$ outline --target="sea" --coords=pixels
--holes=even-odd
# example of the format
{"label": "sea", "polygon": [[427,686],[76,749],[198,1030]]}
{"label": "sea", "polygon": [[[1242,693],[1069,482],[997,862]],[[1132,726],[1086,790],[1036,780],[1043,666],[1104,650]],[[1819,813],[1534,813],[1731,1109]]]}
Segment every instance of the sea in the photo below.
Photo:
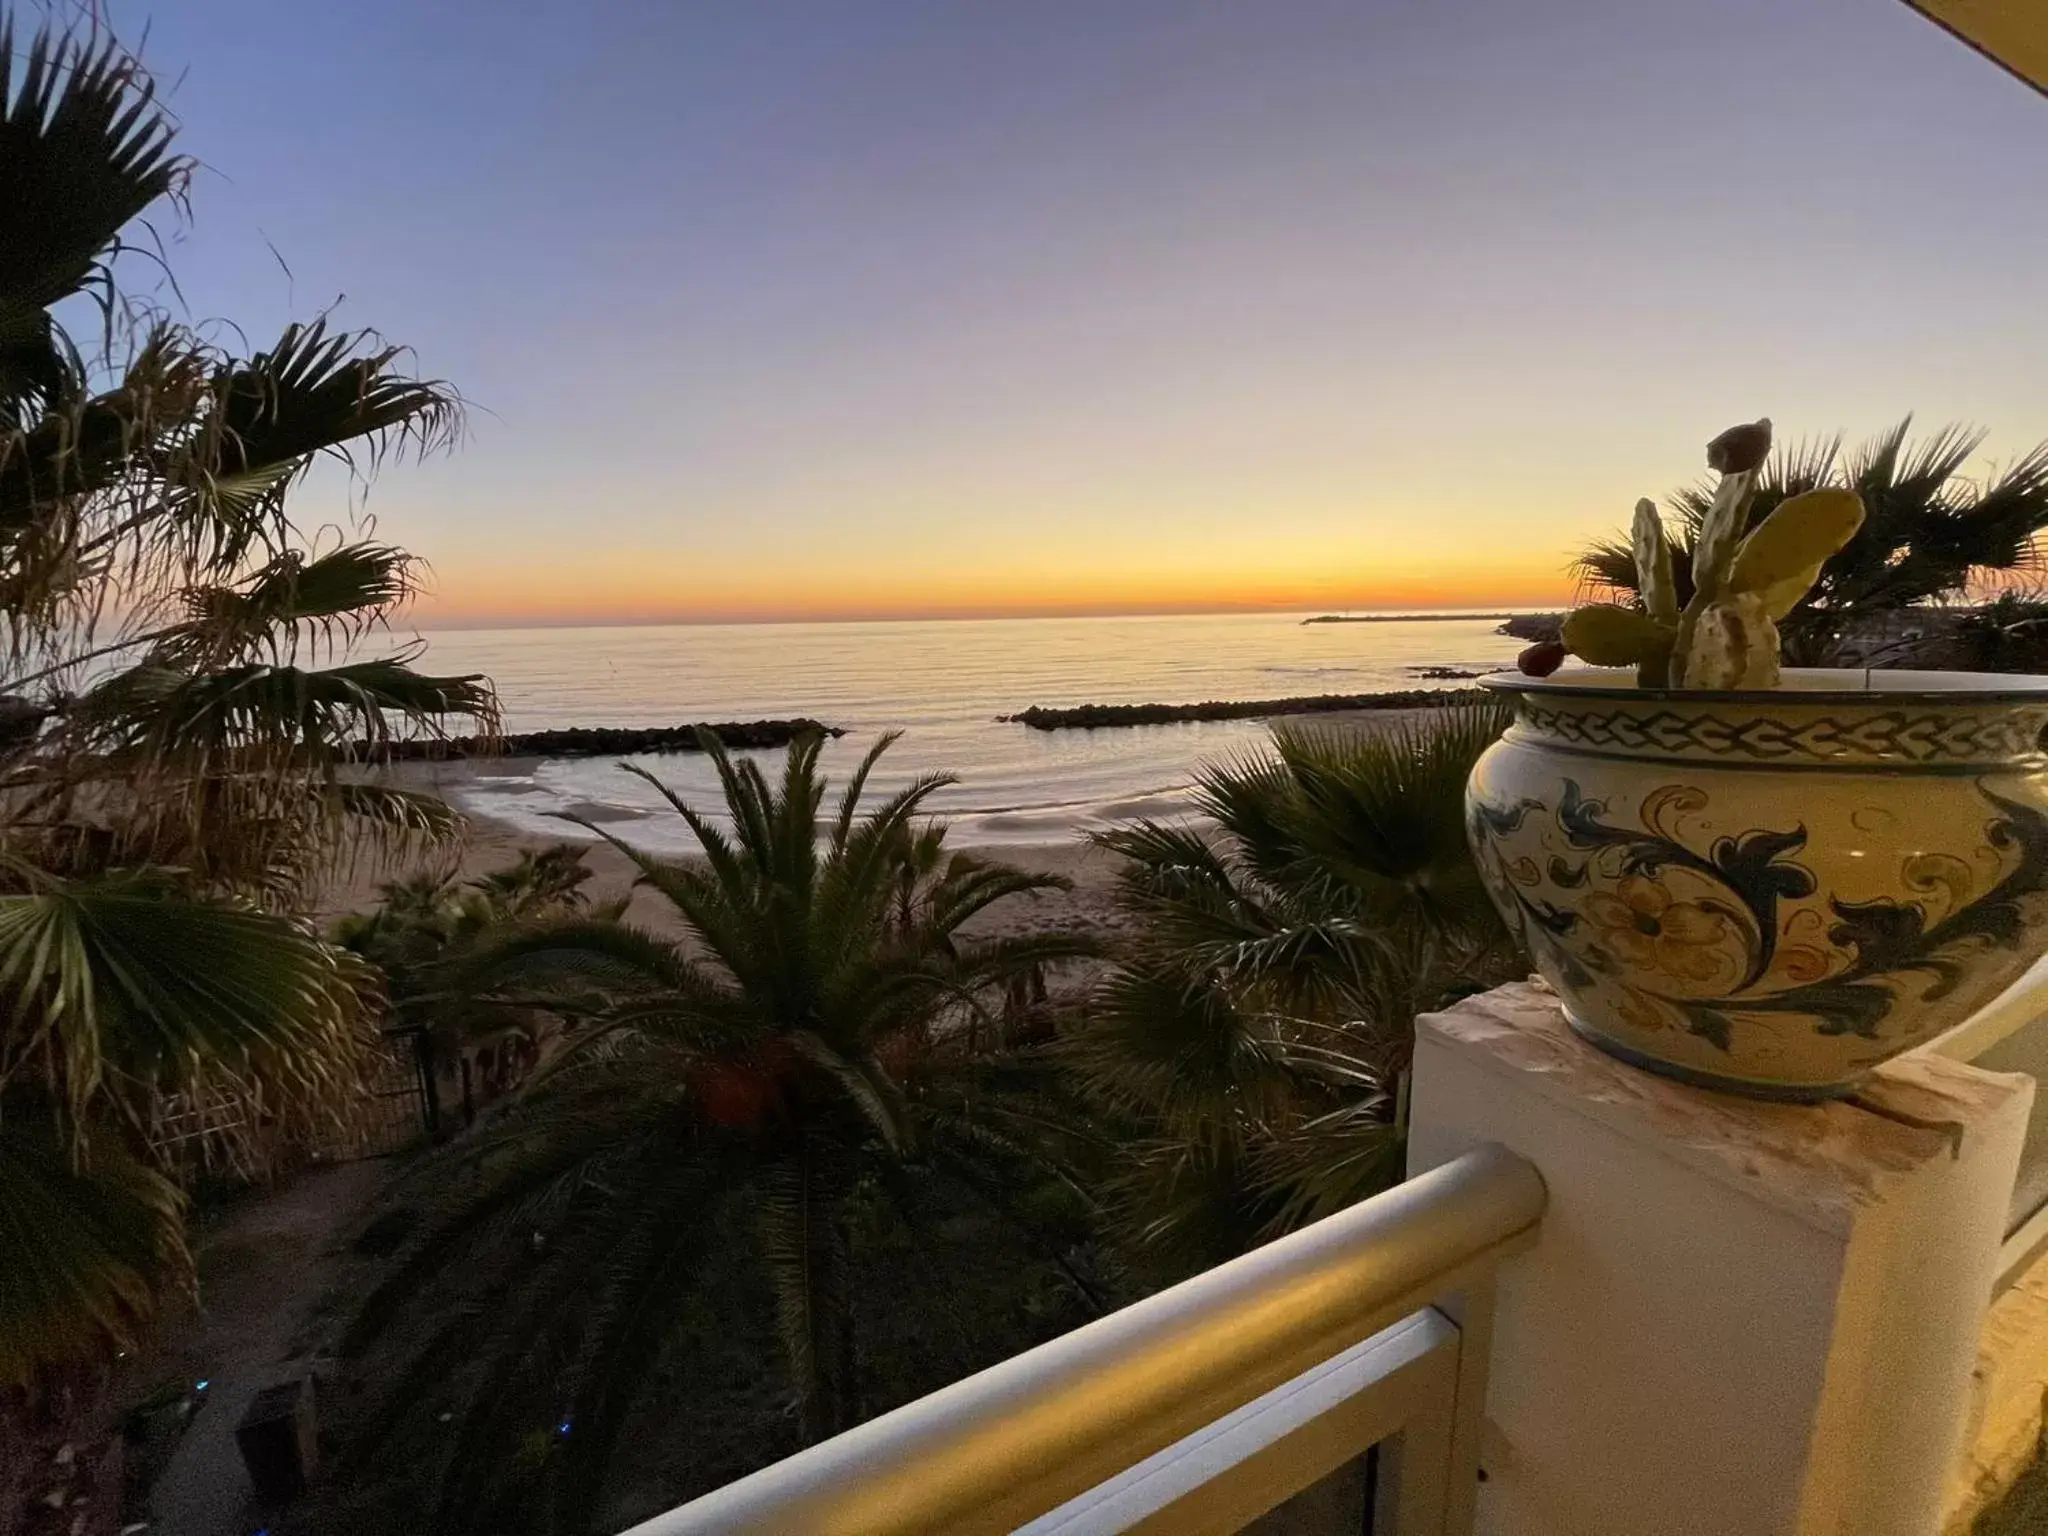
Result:
{"label": "sea", "polygon": [[[902,732],[869,783],[878,797],[927,772],[955,779],[928,801],[964,846],[1043,844],[1134,817],[1184,815],[1190,782],[1202,763],[1265,750],[1271,734],[1259,720],[1043,731],[1000,719],[1034,705],[1177,703],[1470,686],[1421,676],[1431,666],[1483,671],[1507,667],[1524,643],[1501,634],[1497,617],[1304,624],[1305,613],[465,630],[430,633],[422,667],[435,673],[485,673],[496,682],[509,732],[579,726],[643,726],[810,716],[847,733],[824,748],[824,768],[840,780],[883,732]],[[447,787],[460,807],[543,836],[589,836],[558,818],[573,814],[651,852],[687,852],[695,841],[653,788],[608,758],[487,761]],[[713,770],[699,753],[631,757],[692,805],[714,813],[721,803]]]}

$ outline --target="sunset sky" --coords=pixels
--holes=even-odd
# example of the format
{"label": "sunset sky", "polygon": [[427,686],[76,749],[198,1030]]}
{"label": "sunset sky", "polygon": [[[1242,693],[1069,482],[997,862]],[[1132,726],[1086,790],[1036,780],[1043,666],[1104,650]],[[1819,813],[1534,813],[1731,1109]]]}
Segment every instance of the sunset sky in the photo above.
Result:
{"label": "sunset sky", "polygon": [[[192,314],[232,320],[256,340],[338,301],[343,323],[376,326],[475,402],[468,444],[450,458],[387,470],[369,500],[381,533],[426,555],[436,576],[421,625],[1201,608],[1520,605],[1560,598],[1569,551],[1698,471],[1705,438],[1733,421],[1769,413],[1785,434],[1874,431],[1906,412],[1987,427],[1992,457],[2012,457],[2048,432],[2048,104],[1906,9],[1884,0],[1232,0],[736,0],[483,3],[479,0],[179,0],[114,10],[161,76],[204,173],[171,258]],[[338,488],[314,486],[306,512],[341,511]]]}

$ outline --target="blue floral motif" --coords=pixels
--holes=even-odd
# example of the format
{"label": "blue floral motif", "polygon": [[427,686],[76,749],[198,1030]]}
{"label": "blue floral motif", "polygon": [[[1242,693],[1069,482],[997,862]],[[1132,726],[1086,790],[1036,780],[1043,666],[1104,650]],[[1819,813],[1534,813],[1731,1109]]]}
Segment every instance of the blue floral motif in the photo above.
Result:
{"label": "blue floral motif", "polygon": [[[1704,803],[1697,789],[1669,785],[1644,798],[1639,827],[1615,825],[1606,805],[1566,777],[1553,817],[1567,847],[1585,858],[1552,857],[1544,874],[1560,891],[1587,891],[1572,911],[1525,892],[1494,843],[1546,807],[1528,797],[1507,807],[1472,804],[1473,842],[1493,852],[1488,881],[1502,903],[1520,913],[1523,936],[1574,987],[1592,984],[1596,970],[1682,1019],[1690,1032],[1729,1052],[1737,1016],[1766,1014],[1807,1016],[1818,1033],[1876,1039],[1912,976],[1927,977],[1926,999],[1944,997],[1960,982],[1970,946],[2017,947],[2027,927],[2023,903],[2048,890],[2048,813],[1978,788],[1994,811],[1984,833],[1991,847],[2018,855],[1994,886],[1931,923],[1926,905],[1887,898],[1853,903],[1830,897],[1827,942],[1836,952],[1823,977],[1796,981],[1798,949],[1784,951],[1797,984],[1764,987],[1778,957],[1783,907],[1816,894],[1816,877],[1797,857],[1807,846],[1807,828],[1757,829],[1715,839],[1703,852],[1680,839],[1677,816]],[[1729,946],[1740,946],[1740,964],[1728,963],[1729,984],[1708,997],[1696,987],[1646,989],[1643,978],[1660,973],[1699,983]],[[1672,871],[1685,871],[1710,894],[1677,903],[1661,882]],[[1619,892],[1591,889],[1596,863],[1609,881],[1620,879]],[[1531,863],[1525,883],[1542,883]],[[1586,915],[1602,902],[1598,923]]]}

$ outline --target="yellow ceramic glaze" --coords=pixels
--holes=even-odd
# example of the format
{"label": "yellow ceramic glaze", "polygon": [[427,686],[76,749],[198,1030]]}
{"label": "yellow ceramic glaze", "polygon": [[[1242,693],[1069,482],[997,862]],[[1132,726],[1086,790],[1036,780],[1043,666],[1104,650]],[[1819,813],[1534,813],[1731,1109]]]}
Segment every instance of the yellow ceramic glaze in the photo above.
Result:
{"label": "yellow ceramic glaze", "polygon": [[1491,893],[1584,1036],[1636,1064],[1707,1086],[1774,1097],[1821,1098],[1849,1092],[1867,1069],[1962,1022],[2048,950],[2048,678],[1936,673],[1788,670],[1781,689],[1746,693],[1636,689],[1626,673],[1581,667],[1542,680],[1502,673],[1484,685],[1516,697],[1516,723],[1476,766],[1466,796],[1471,844]]}

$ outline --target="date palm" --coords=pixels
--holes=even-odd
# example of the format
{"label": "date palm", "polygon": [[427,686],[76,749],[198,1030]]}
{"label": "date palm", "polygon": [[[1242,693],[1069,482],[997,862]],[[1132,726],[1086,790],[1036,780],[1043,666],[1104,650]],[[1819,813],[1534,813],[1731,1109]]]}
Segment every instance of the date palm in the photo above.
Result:
{"label": "date palm", "polygon": [[[319,939],[296,911],[307,880],[352,849],[444,834],[451,822],[435,803],[350,782],[344,764],[354,742],[492,717],[490,691],[477,679],[423,677],[399,656],[345,657],[411,589],[404,552],[366,541],[314,553],[290,519],[288,494],[323,457],[365,471],[388,451],[444,444],[457,429],[457,403],[446,387],[409,377],[396,350],[312,323],[242,358],[121,288],[116,273],[137,221],[182,210],[190,170],[146,74],[110,37],[41,30],[24,40],[0,8],[0,1252],[0,1389],[129,1338],[165,1292],[188,1280],[180,1193],[151,1159],[150,1110],[168,1094],[235,1094],[283,1128],[332,1112],[355,1090],[363,969]],[[65,317],[90,320],[84,342]]]}
{"label": "date palm", "polygon": [[[665,861],[611,837],[673,910],[678,938],[608,919],[557,922],[514,933],[471,963],[488,996],[557,997],[570,1037],[517,1108],[432,1161],[408,1192],[437,1202],[417,1244],[358,1319],[351,1343],[367,1348],[423,1291],[435,1307],[437,1336],[392,1378],[386,1433],[420,1423],[403,1410],[430,1383],[453,1414],[434,1529],[585,1528],[618,1430],[679,1318],[701,1303],[696,1278],[738,1231],[775,1306],[790,1404],[802,1439],[822,1438],[863,1416],[860,1305],[848,1288],[861,1248],[862,1210],[877,1200],[910,1213],[922,1181],[954,1181],[993,1200],[1034,1175],[1021,1125],[1007,1123],[1001,1099],[973,1091],[993,1063],[968,1044],[1011,976],[1090,953],[1089,942],[1070,935],[980,936],[972,921],[991,907],[1069,883],[943,848],[943,828],[922,820],[925,801],[948,779],[926,775],[863,811],[869,773],[893,737],[868,752],[828,815],[816,736],[796,742],[777,781],[703,736],[721,781],[730,831],[647,776],[703,846],[702,858]],[[538,1430],[546,1455],[518,1460]],[[553,1490],[549,1506],[521,1471]]]}
{"label": "date palm", "polygon": [[1281,731],[1272,750],[1211,765],[1197,779],[1196,806],[1209,824],[1138,823],[1098,835],[1097,844],[1121,858],[1120,899],[1137,930],[1068,1049],[1083,1091],[1137,1137],[1118,1182],[1130,1228],[1142,1248],[1182,1267],[1203,1267],[1375,1191],[1398,1173],[1397,1085],[1408,1064],[1414,1014],[1457,990],[1491,984],[1519,962],[1466,850],[1462,795],[1472,764],[1506,724],[1496,708],[1446,709],[1417,724],[1368,731]]}
{"label": "date palm", "polygon": [[[1824,564],[1818,582],[1779,624],[1786,661],[1801,665],[1837,665],[1857,662],[1866,646],[1856,634],[1856,621],[1963,594],[1991,575],[2038,569],[2037,537],[2048,524],[2048,443],[2042,443],[2004,468],[1975,477],[1967,472],[1984,434],[1949,426],[1914,444],[1909,417],[1857,449],[1845,452],[1839,437],[1780,448],[1768,459],[1749,516],[1753,527],[1787,498],[1824,485],[1856,489],[1866,508],[1865,521],[1851,542]],[[1637,572],[1627,538],[1596,543],[1577,559],[1577,572],[1589,586],[1629,598],[1638,593]],[[1690,598],[1690,552],[1711,498],[1711,487],[1697,484],[1674,493],[1677,597],[1681,605]]]}

